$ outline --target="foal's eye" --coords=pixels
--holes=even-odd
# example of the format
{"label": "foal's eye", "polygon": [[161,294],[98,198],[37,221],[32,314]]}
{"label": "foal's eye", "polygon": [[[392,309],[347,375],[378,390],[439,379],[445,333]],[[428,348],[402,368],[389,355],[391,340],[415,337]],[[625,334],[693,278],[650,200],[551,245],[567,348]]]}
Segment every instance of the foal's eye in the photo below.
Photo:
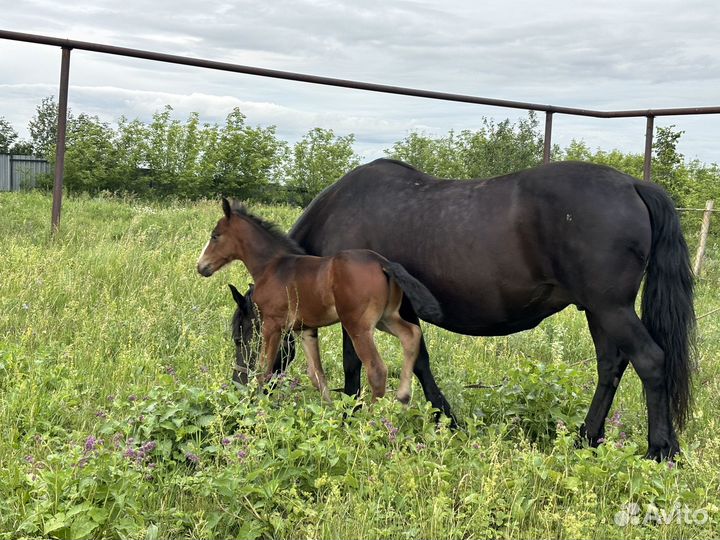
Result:
{"label": "foal's eye", "polygon": [[211,240],[216,242],[219,236],[217,233],[212,233],[211,236]]}

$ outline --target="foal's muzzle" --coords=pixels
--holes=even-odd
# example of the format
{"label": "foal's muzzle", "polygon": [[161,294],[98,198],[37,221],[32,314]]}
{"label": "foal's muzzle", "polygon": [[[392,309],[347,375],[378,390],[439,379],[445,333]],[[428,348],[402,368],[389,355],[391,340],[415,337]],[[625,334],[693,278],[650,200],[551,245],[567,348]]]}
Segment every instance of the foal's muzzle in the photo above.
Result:
{"label": "foal's muzzle", "polygon": [[202,265],[198,264],[197,269],[198,273],[205,277],[209,277],[214,273],[212,267],[208,264]]}

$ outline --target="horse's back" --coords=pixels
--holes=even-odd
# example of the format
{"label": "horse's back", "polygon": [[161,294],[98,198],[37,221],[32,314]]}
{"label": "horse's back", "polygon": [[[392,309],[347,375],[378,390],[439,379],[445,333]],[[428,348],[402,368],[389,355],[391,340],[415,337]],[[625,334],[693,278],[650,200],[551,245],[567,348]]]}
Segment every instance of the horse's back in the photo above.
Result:
{"label": "horse's back", "polygon": [[321,194],[304,213],[290,234],[310,253],[328,255],[343,249],[366,248],[376,251],[388,259],[400,263],[438,297],[447,317],[446,328],[481,334],[505,333],[533,326],[543,318],[571,303],[585,306],[597,301],[603,288],[625,296],[636,294],[650,245],[650,224],[647,210],[634,187],[636,180],[612,168],[579,162],[554,163],[486,180],[440,180],[393,160],[377,160],[353,170]]}

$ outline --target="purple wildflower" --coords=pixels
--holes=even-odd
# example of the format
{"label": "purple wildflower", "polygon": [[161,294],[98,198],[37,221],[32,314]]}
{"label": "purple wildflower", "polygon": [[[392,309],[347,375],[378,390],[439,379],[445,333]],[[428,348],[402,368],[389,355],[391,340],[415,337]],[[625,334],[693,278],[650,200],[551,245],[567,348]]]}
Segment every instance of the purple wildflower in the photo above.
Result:
{"label": "purple wildflower", "polygon": [[133,394],[132,393],[129,397],[128,395],[128,401],[131,402],[135,402],[137,400],[137,396]]}
{"label": "purple wildflower", "polygon": [[98,439],[91,434],[86,440],[84,447],[85,454],[96,450],[97,446],[102,445],[103,443],[102,439]]}
{"label": "purple wildflower", "polygon": [[138,456],[138,454],[136,450],[132,448],[128,447],[123,454],[123,456],[129,459],[133,460],[137,460]]}
{"label": "purple wildflower", "polygon": [[290,382],[290,390],[295,390],[300,384],[300,379],[296,377]]}
{"label": "purple wildflower", "polygon": [[480,444],[477,442],[475,442],[472,444],[472,448],[476,450],[480,450]]}
{"label": "purple wildflower", "polygon": [[166,365],[166,373],[174,377],[176,376],[176,371],[173,366],[168,365],[167,367]]}
{"label": "purple wildflower", "polygon": [[608,422],[613,426],[618,428],[622,426],[622,422],[621,419],[622,415],[620,411],[615,411],[615,412]]}
{"label": "purple wildflower", "polygon": [[248,453],[246,449],[242,449],[237,452],[237,456],[240,461],[243,461],[248,455]]}
{"label": "purple wildflower", "polygon": [[416,446],[416,451],[420,452],[426,448],[426,445],[423,443],[417,443]]}
{"label": "purple wildflower", "polygon": [[674,461],[670,460],[667,463],[668,468],[671,470],[675,468],[676,467],[676,463]]}
{"label": "purple wildflower", "polygon": [[227,446],[231,444],[231,440],[228,438],[226,437],[222,439],[221,443],[223,446]]}
{"label": "purple wildflower", "polygon": [[115,395],[111,395],[113,394],[107,396],[107,401],[111,403],[115,400]]}
{"label": "purple wildflower", "polygon": [[248,440],[248,436],[243,433],[236,433],[233,437],[234,439],[243,442],[247,442]]}
{"label": "purple wildflower", "polygon": [[35,463],[35,459],[34,456],[30,455],[26,455],[24,459],[25,459],[26,462],[30,464],[34,464]]}
{"label": "purple wildflower", "polygon": [[199,464],[200,460],[199,456],[191,452],[186,452],[185,456],[188,461],[195,465]]}
{"label": "purple wildflower", "polygon": [[90,458],[89,456],[85,456],[79,460],[77,464],[78,467],[80,468],[84,468],[87,464],[89,462]]}
{"label": "purple wildflower", "polygon": [[102,410],[98,410],[97,412],[96,410],[95,416],[102,419],[106,419],[107,418],[107,414],[106,412]]}

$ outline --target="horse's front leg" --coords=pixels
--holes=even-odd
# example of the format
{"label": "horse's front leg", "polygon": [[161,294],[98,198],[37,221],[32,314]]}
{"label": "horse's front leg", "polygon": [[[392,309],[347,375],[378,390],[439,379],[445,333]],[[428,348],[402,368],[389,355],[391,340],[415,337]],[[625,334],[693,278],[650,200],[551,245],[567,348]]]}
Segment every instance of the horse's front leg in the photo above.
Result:
{"label": "horse's front leg", "polygon": [[263,321],[262,340],[262,344],[260,358],[260,368],[258,371],[258,380],[261,386],[269,381],[273,373],[274,361],[276,357],[281,339],[281,328],[269,321]]}

